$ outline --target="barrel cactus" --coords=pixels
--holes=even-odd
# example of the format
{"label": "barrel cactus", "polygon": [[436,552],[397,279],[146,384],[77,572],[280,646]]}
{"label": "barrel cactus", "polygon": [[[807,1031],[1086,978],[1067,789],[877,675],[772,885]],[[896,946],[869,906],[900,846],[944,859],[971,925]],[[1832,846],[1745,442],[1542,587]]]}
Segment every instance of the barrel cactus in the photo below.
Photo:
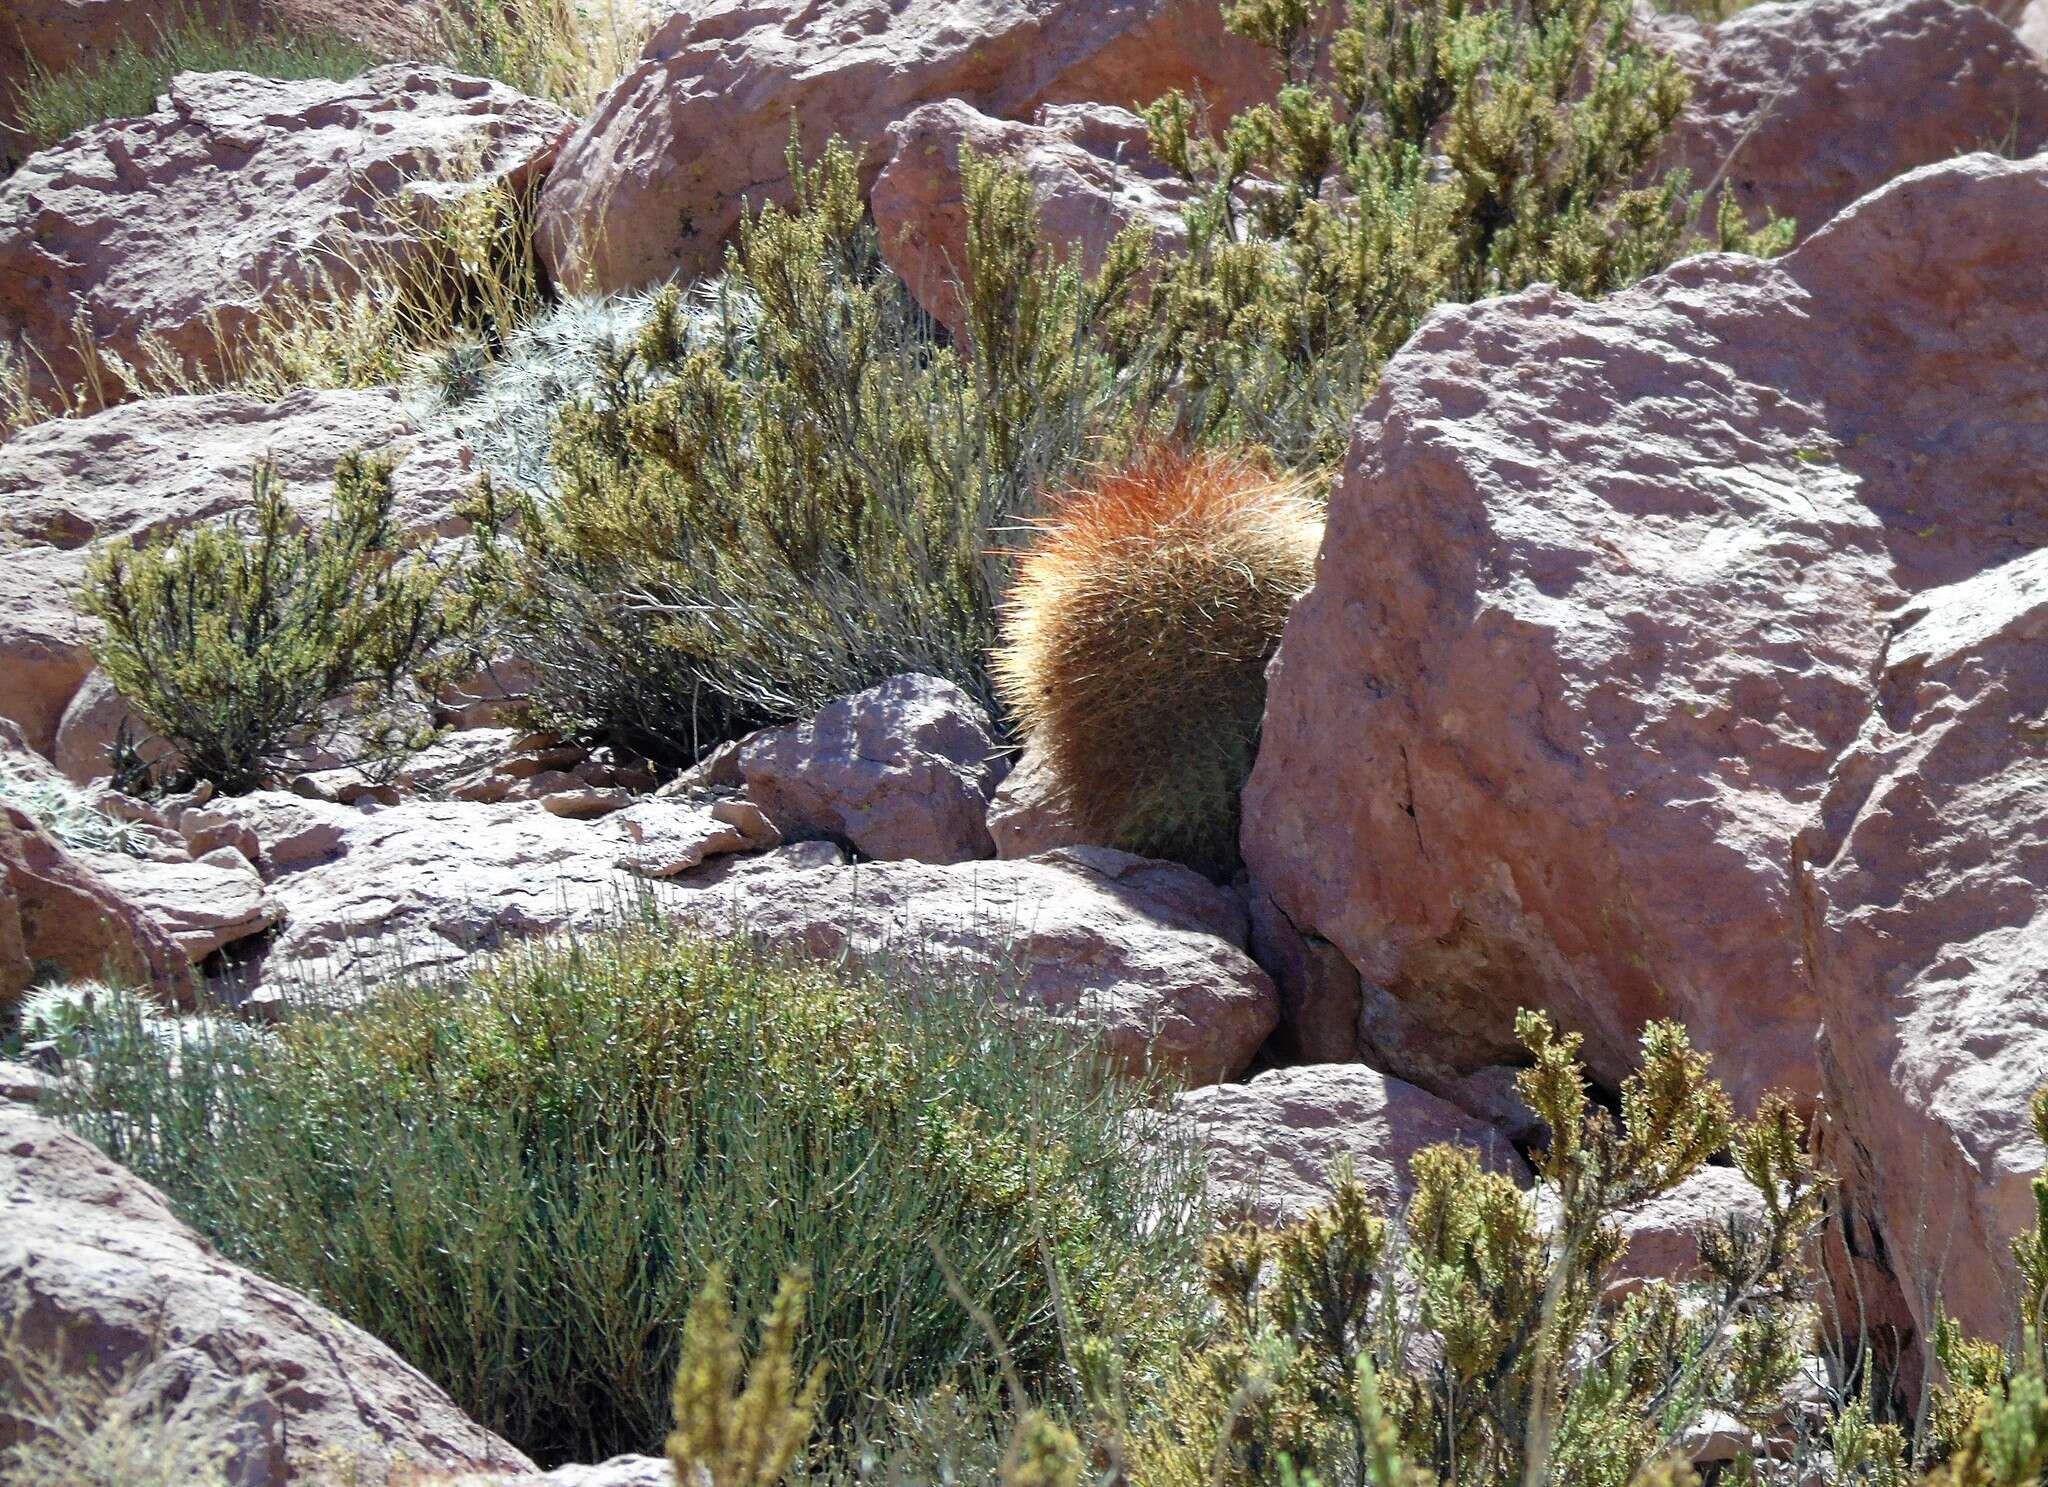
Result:
{"label": "barrel cactus", "polygon": [[1291,604],[1310,584],[1323,518],[1307,481],[1275,477],[1247,458],[1157,447],[1058,496],[1019,559],[993,667],[1000,693],[1065,798],[1082,840],[1188,864],[1220,879],[1237,867],[1239,795],[1254,758],[1265,699],[1265,675]]}

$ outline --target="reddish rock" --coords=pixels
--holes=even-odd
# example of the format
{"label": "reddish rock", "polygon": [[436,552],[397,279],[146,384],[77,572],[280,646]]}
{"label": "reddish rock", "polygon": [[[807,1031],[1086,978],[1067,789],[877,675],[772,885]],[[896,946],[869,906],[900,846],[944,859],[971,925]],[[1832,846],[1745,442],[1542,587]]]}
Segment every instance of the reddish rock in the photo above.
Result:
{"label": "reddish rock", "polygon": [[2009,1329],[2010,1241],[2038,1218],[2030,1186],[2048,1159],[2029,1124],[2029,1099],[2048,1078],[2048,547],[1917,597],[1900,617],[1882,667],[1879,705],[1854,747],[1839,762],[1819,820],[1800,844],[1807,955],[1826,1020],[1823,1050],[1828,1108],[1860,1251],[1889,1268],[1921,1333],[1930,1333],[1936,1304],[1976,1336],[2004,1337]]}
{"label": "reddish rock", "polygon": [[811,157],[835,134],[864,150],[864,177],[871,181],[886,157],[886,131],[925,102],[954,97],[997,119],[1025,117],[1043,104],[1076,102],[1138,107],[1175,88],[1196,88],[1226,113],[1270,93],[1278,81],[1265,53],[1224,31],[1216,0],[700,0],[676,9],[649,39],[641,57],[570,140],[542,195],[541,251],[555,279],[578,292],[607,291],[715,269],[744,208],[790,197],[785,155],[793,119]]}
{"label": "reddish rock", "polygon": [[995,855],[985,817],[1002,764],[983,709],[956,686],[932,676],[904,675],[832,703],[804,723],[758,732],[745,740],[737,763],[748,796],[786,836],[825,836],[873,859],[953,863]]}
{"label": "reddish rock", "polygon": [[1083,844],[1081,828],[1072,820],[1071,805],[1053,774],[1039,756],[1027,750],[998,786],[990,800],[987,822],[998,858],[1015,859],[1034,856],[1059,847]]}
{"label": "reddish rock", "polygon": [[[161,1194],[78,1138],[19,1104],[0,1101],[0,1329],[11,1345],[0,1361],[0,1401],[20,1400],[12,1358],[38,1354],[66,1373],[92,1367],[105,1379],[123,1375],[122,1404],[146,1411],[219,1408],[208,1424],[231,1451],[225,1478],[243,1487],[281,1487],[342,1472],[352,1481],[398,1480],[398,1468],[535,1474],[526,1457],[464,1416],[444,1392],[381,1343],[307,1298],[226,1261],[175,1216]],[[35,1425],[0,1402],[0,1449],[34,1438]]]}
{"label": "reddish rock", "polygon": [[327,512],[335,463],[351,450],[388,451],[400,459],[394,478],[402,520],[413,527],[447,533],[460,527],[452,512],[474,480],[466,447],[446,436],[419,432],[393,389],[297,393],[271,404],[239,393],[170,398],[130,404],[83,419],[43,423],[0,445],[0,545],[8,559],[8,603],[0,608],[0,716],[17,722],[32,747],[58,755],[68,774],[81,781],[106,773],[106,746],[122,711],[110,694],[99,695],[72,717],[66,711],[92,669],[89,646],[97,631],[71,599],[93,543],[118,536],[141,540],[247,508],[252,470],[266,457],[274,461],[281,492],[308,517]]}
{"label": "reddish rock", "polygon": [[966,272],[966,226],[960,163],[962,147],[1021,173],[1031,184],[1046,241],[1074,253],[1085,272],[1096,273],[1116,236],[1133,225],[1150,228],[1155,252],[1177,252],[1186,240],[1181,211],[1189,194],[1184,182],[1153,158],[1144,120],[1124,109],[1101,105],[1061,105],[1040,109],[1033,123],[999,121],[954,98],[922,106],[889,129],[890,157],[873,187],[871,202],[884,259],[927,311],[957,337],[966,331],[959,289]]}
{"label": "reddish rock", "polygon": [[1475,1148],[1488,1166],[1525,1186],[1533,1179],[1529,1167],[1503,1134],[1419,1088],[1358,1064],[1325,1064],[1267,1071],[1242,1084],[1225,1084],[1189,1091],[1175,1098],[1174,1110],[1192,1121],[1207,1160],[1211,1200],[1224,1215],[1242,1214],[1269,1228],[1298,1219],[1328,1199],[1339,1162],[1350,1161],[1354,1174],[1389,1216],[1399,1214],[1413,1194],[1409,1161],[1424,1148],[1445,1143]]}
{"label": "reddish rock", "polygon": [[1365,412],[1335,498],[1315,586],[1295,610],[1273,669],[1262,751],[1245,797],[1244,850],[1251,872],[1294,926],[1335,946],[1375,999],[1398,1005],[1386,1067],[1427,1080],[1507,1060],[1516,1007],[1541,1006],[1584,1033],[1594,1075],[1612,1084],[1629,1072],[1645,1019],[1683,1020],[1743,1107],[1770,1085],[1818,1093],[1813,1037],[1821,1020],[1796,907],[1793,847],[1831,811],[1832,771],[1874,711],[1895,608],[1911,591],[1955,581],[2048,544],[2048,425],[2040,418],[2039,348],[2048,338],[2039,244],[2048,238],[2048,157],[2020,163],[1982,155],[1915,173],[1858,204],[1781,262],[1704,256],[1595,305],[1540,287],[1480,305],[1440,309],[1393,362]]}
{"label": "reddish rock", "polygon": [[458,191],[454,178],[527,187],[546,166],[571,121],[564,112],[495,83],[431,67],[393,64],[349,82],[268,80],[241,73],[182,74],[149,115],[92,126],[30,159],[0,186],[0,343],[23,349],[36,395],[58,396],[86,373],[73,328],[81,315],[99,348],[132,363],[144,360],[146,334],[194,371],[219,375],[221,347],[246,339],[260,314],[294,292],[350,293],[360,285],[352,264],[375,259],[409,272],[425,265],[429,226]]}
{"label": "reddish rock", "polygon": [[1974,150],[1997,148],[2024,157],[2048,143],[2048,70],[1986,8],[1956,0],[1801,0],[1752,6],[1711,30],[1703,46],[1682,44],[1660,29],[1655,39],[1693,75],[1694,94],[1671,139],[1666,160],[1689,168],[1697,186],[1725,179],[1754,221],[1770,210],[1795,219],[1805,236],[1850,203],[1908,171]]}
{"label": "reddish rock", "polygon": [[278,923],[283,914],[247,857],[233,846],[222,845],[190,861],[167,862],[103,852],[89,853],[87,859],[117,895],[161,928],[195,966],[223,948],[262,933]]}
{"label": "reddish rock", "polygon": [[145,984],[170,1003],[187,1004],[192,1000],[193,984],[187,959],[173,939],[140,909],[121,898],[85,861],[67,851],[21,810],[0,804],[0,1004],[8,1003],[35,980],[51,972],[65,979],[104,979]]}
{"label": "reddish rock", "polygon": [[662,905],[720,927],[738,926],[770,943],[796,946],[817,957],[907,955],[975,975],[989,975],[999,990],[1014,975],[1018,1003],[1097,1040],[1111,1055],[1132,1068],[1163,1068],[1197,1084],[1233,1077],[1246,1068],[1277,1022],[1277,999],[1271,983],[1245,953],[1247,923],[1235,898],[1189,869],[1100,848],[1069,848],[1026,861],[931,865],[914,862],[873,863],[818,871],[765,886],[741,882],[731,891]]}

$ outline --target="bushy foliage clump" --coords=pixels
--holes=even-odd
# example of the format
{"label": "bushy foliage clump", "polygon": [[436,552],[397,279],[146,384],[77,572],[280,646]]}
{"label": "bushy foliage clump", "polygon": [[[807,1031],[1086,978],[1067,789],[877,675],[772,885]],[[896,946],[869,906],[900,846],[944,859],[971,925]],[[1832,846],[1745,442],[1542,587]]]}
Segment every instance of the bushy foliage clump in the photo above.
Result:
{"label": "bushy foliage clump", "polygon": [[403,752],[420,741],[421,720],[406,705],[411,696],[474,664],[471,642],[480,602],[460,557],[439,557],[408,536],[398,524],[390,461],[351,454],[336,470],[332,504],[324,522],[303,524],[278,487],[274,467],[261,464],[252,476],[252,508],[243,516],[201,525],[138,547],[123,538],[93,553],[79,596],[82,607],[106,627],[94,655],[136,716],[176,749],[190,773],[232,793],[265,784],[291,750],[333,735],[338,702],[353,701],[359,714],[350,724],[371,753]]}
{"label": "bushy foliage clump", "polygon": [[533,505],[519,545],[516,618],[560,727],[601,732],[655,757],[688,758],[742,726],[797,714],[908,669],[945,676],[990,702],[986,665],[1003,575],[990,536],[1015,518],[1087,445],[1092,414],[1110,393],[1108,370],[1086,333],[1100,303],[1120,297],[1121,281],[1089,285],[1043,250],[1028,186],[971,158],[965,159],[972,350],[940,344],[901,283],[884,268],[860,196],[856,155],[835,142],[813,169],[792,154],[795,207],[769,208],[743,226],[709,319],[671,289],[659,299],[612,397],[572,408],[554,438],[558,490]]}
{"label": "bushy foliage clump", "polygon": [[[1223,0],[1230,29],[1272,50],[1285,80],[1277,98],[1214,127],[1194,99],[1174,92],[1147,110],[1155,152],[1200,191],[1188,214],[1189,250],[1164,268],[1143,310],[1124,321],[1125,351],[1186,433],[1266,445],[1290,462],[1339,458],[1353,416],[1384,364],[1435,306],[1509,292],[1540,280],[1588,296],[1633,283],[1698,244],[1691,226],[1704,208],[1681,171],[1652,181],[1664,137],[1688,95],[1683,73],[1632,33],[1630,0],[1349,0],[1340,22],[1332,0]],[[1790,242],[1782,223],[1752,233],[1724,200],[1715,246],[1765,254]]]}
{"label": "bushy foliage clump", "polygon": [[[1244,1229],[1213,1240],[1206,1265],[1217,1308],[1214,1332],[1171,1379],[1154,1416],[1116,1424],[1140,1479],[1172,1484],[1282,1482],[1309,1471],[1322,1483],[1622,1484],[1652,1479],[1682,1431],[1710,1407],[1758,1424],[1776,1416],[1814,1322],[1804,1298],[1803,1240],[1819,1220],[1822,1185],[1805,1154],[1803,1126],[1787,1101],[1769,1099],[1752,1122],[1734,1124],[1726,1098],[1676,1025],[1655,1024],[1644,1033],[1644,1067],[1623,1086],[1618,1117],[1589,1101],[1574,1038],[1525,1013],[1519,1027],[1533,1060],[1520,1089],[1552,1134],[1536,1168],[1557,1199],[1546,1222],[1532,1195],[1483,1167],[1470,1149],[1431,1147],[1412,1161],[1415,1195],[1396,1225],[1348,1178],[1326,1207],[1278,1233]],[[1701,1249],[1711,1279],[1691,1293],[1654,1281],[1617,1299],[1605,1285],[1624,1247],[1616,1215],[1675,1187],[1720,1149],[1732,1146],[1738,1168],[1764,1198],[1765,1218],[1716,1232]]]}
{"label": "bushy foliage clump", "polygon": [[232,1258],[311,1294],[391,1344],[485,1424],[550,1462],[660,1449],[691,1303],[715,1263],[727,1267],[741,1307],[762,1311],[791,1266],[809,1271],[814,1321],[794,1367],[826,1366],[818,1414],[832,1431],[857,1431],[885,1399],[915,1399],[989,1362],[985,1329],[949,1294],[948,1271],[961,1276],[1030,1384],[1057,1376],[1059,1317],[1141,1338],[1185,1301],[1197,1208],[1195,1171],[1184,1147],[1137,1113],[1145,1095],[1064,1034],[997,1015],[981,988],[901,965],[890,977],[793,962],[651,922],[613,936],[516,950],[463,986],[391,986],[354,1009],[307,1007],[271,1032],[208,1024],[165,1028],[111,1002],[82,1009],[69,1036],[91,1053],[54,1108],[168,1196]]}
{"label": "bushy foliage clump", "polygon": [[1228,876],[1237,863],[1238,798],[1255,756],[1265,697],[1265,675],[1292,603],[1312,581],[1322,516],[1304,481],[1279,479],[1240,457],[1153,447],[1128,464],[1101,470],[1055,501],[1018,564],[994,666],[1001,692],[1031,746],[1056,778],[1086,839]]}

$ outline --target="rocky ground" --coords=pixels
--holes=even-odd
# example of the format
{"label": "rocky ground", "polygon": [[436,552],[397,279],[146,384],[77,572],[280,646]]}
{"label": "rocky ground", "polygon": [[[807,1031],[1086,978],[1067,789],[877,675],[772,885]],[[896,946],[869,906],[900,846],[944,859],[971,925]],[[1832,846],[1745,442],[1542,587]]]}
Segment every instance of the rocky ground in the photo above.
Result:
{"label": "rocky ground", "polygon": [[[1212,1182],[1274,1220],[1312,1206],[1338,1157],[1396,1203],[1415,1149],[1454,1140],[1526,1184],[1529,1118],[1512,1089],[1514,1011],[1538,1006],[1584,1034],[1594,1076],[1618,1084],[1647,1018],[1684,1021],[1740,1104],[1788,1086],[1813,1113],[1844,1188],[1838,1286],[1870,1315],[1929,1332],[1934,1300],[1977,1331],[2001,1331],[2008,1243],[2034,1218],[2027,1103],[2048,1062],[2048,0],[2007,24],[1959,0],[1808,0],[1755,6],[1718,25],[1641,18],[1696,82],[1670,157],[1801,224],[1798,247],[1776,261],[1707,254],[1594,304],[1543,288],[1437,312],[1387,369],[1336,483],[1317,577],[1280,646],[1234,885],[1080,841],[1034,761],[1009,759],[977,704],[946,682],[911,674],[720,750],[680,779],[515,726],[516,659],[440,700],[448,735],[389,781],[315,755],[277,791],[132,800],[97,779],[125,710],[91,660],[92,625],[70,599],[92,542],[177,529],[237,509],[259,456],[310,511],[344,451],[389,450],[409,525],[452,534],[477,456],[387,390],[150,398],[32,427],[0,445],[0,743],[11,768],[85,785],[140,845],[128,852],[68,848],[11,806],[0,820],[0,1001],[47,975],[123,971],[186,1008],[207,988],[264,1017],[300,984],[398,969],[445,972],[517,938],[601,923],[629,902],[831,957],[915,943],[951,964],[1019,968],[1022,1006],[1074,1026],[1133,1067],[1172,1070],[1214,1154]],[[457,157],[536,193],[540,247],[554,283],[599,292],[714,267],[746,201],[787,197],[787,131],[876,142],[862,166],[886,258],[941,324],[956,325],[962,147],[1017,163],[1055,233],[1096,257],[1132,221],[1176,232],[1181,200],[1129,106],[1191,83],[1219,104],[1260,97],[1264,77],[1196,0],[771,0],[676,5],[590,118],[442,69],[398,63],[345,84],[184,75],[149,115],[87,129],[0,180],[0,335],[58,345],[81,315],[104,351],[136,357],[147,331],[202,359],[268,296],[306,286],[304,246],[337,238],[394,244],[390,187]],[[321,1450],[534,1480],[538,1473],[382,1345],[307,1300],[217,1258],[152,1190],[33,1112],[43,1071],[7,1065],[0,1100],[0,1327],[91,1330],[103,1363],[141,1357],[165,1399],[261,1377],[291,1388],[238,1407],[257,1483],[290,1482]],[[111,0],[32,0],[0,24],[0,100],[32,64],[106,45],[148,7]],[[1632,1273],[1676,1276],[1698,1261],[1691,1230],[1743,1201],[1716,1168],[1633,1221]],[[642,1460],[552,1475],[580,1487],[665,1480]]]}

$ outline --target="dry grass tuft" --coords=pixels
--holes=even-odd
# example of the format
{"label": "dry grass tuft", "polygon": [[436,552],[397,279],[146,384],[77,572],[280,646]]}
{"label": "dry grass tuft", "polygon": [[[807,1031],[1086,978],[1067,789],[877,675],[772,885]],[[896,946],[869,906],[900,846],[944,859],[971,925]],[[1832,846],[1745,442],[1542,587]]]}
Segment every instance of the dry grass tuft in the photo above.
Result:
{"label": "dry grass tuft", "polygon": [[1308,479],[1277,479],[1247,458],[1156,447],[1059,498],[1021,561],[1008,599],[995,673],[1003,697],[1066,791],[1089,839],[1225,875],[1237,864],[1238,795],[1253,759],[1264,704],[1265,672],[1292,604],[1311,582],[1323,522]]}

